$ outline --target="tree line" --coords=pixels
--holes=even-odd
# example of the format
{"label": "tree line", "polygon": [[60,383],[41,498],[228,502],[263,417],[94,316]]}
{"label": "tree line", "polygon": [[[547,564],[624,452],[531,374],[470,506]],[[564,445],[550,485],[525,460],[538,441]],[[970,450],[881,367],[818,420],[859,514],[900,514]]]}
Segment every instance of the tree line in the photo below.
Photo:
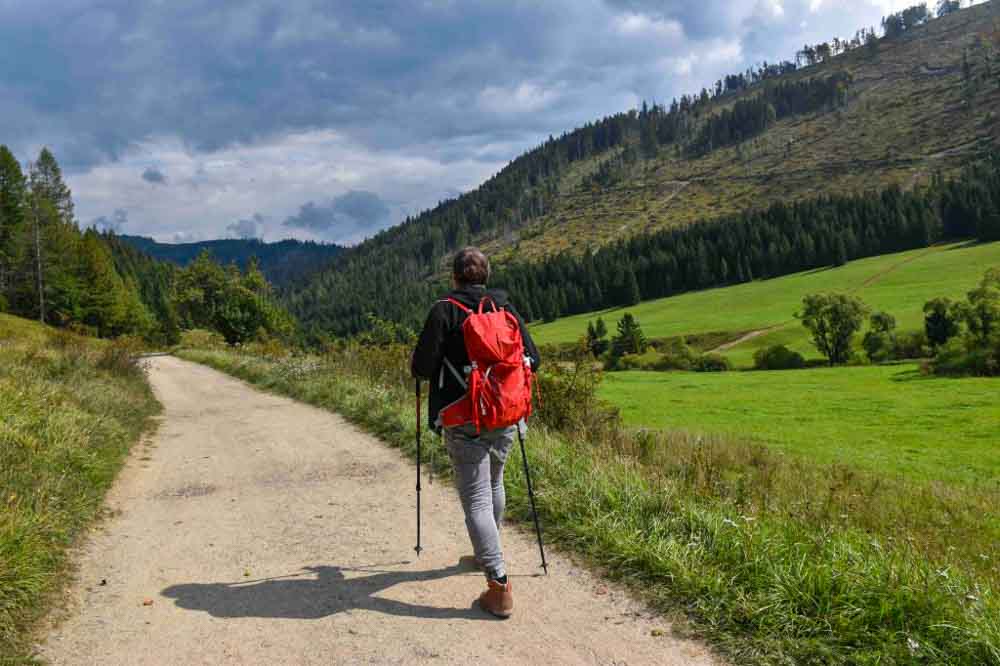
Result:
{"label": "tree line", "polygon": [[75,325],[105,337],[153,331],[157,323],[152,312],[142,298],[136,276],[116,266],[112,250],[100,233],[93,229],[81,230],[75,219],[72,196],[55,157],[44,147],[25,173],[9,149],[0,144],[0,310],[59,326]]}
{"label": "tree line", "polygon": [[795,81],[784,81],[768,87],[759,95],[737,101],[733,106],[707,119],[696,138],[688,147],[689,153],[696,156],[706,154],[717,148],[736,144],[761,134],[777,121],[790,116],[822,110],[834,109],[846,104],[847,92],[851,77],[848,72],[838,72],[826,77],[819,77]]}
{"label": "tree line", "polygon": [[75,218],[72,194],[51,151],[44,147],[25,172],[9,148],[0,144],[0,311],[101,337],[141,336],[159,344],[176,344],[182,329],[203,328],[218,331],[231,343],[248,341],[266,335],[290,337],[295,329],[294,321],[277,303],[255,260],[243,272],[234,264],[224,268],[205,252],[184,269],[150,257],[111,233],[90,228],[82,229]]}
{"label": "tree line", "polygon": [[858,258],[923,247],[943,239],[975,237],[983,241],[1000,240],[1000,156],[993,155],[966,168],[959,177],[948,180],[936,176],[930,185],[905,192],[897,186],[850,196],[822,196],[788,205],[780,201],[761,211],[749,211],[715,221],[641,235],[577,256],[564,253],[536,263],[509,264],[493,280],[513,294],[522,314],[529,320],[546,320],[605,308],[626,306],[687,291],[770,278],[829,265],[838,266]]}

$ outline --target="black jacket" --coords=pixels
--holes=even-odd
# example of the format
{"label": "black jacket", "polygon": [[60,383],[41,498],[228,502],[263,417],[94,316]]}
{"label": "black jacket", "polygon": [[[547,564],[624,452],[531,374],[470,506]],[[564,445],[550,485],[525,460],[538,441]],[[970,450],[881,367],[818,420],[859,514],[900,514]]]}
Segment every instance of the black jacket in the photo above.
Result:
{"label": "black jacket", "polygon": [[443,366],[443,359],[447,358],[458,371],[469,364],[461,329],[463,323],[468,315],[459,308],[445,299],[451,298],[476,311],[484,296],[490,296],[498,306],[514,314],[520,325],[526,355],[530,356],[533,371],[537,371],[540,364],[539,353],[521,317],[510,302],[507,293],[501,290],[488,290],[479,285],[465,287],[451,291],[432,307],[413,353],[411,361],[411,371],[414,376],[430,380],[430,392],[428,406],[428,421],[431,428],[438,430],[435,422],[441,409],[462,397],[465,390],[455,377]]}

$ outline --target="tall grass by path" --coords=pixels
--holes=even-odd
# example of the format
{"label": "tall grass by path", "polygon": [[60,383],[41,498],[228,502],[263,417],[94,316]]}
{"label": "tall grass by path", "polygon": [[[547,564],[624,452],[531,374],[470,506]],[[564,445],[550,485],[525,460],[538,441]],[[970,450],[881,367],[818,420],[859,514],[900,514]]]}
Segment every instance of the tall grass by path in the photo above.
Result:
{"label": "tall grass by path", "polygon": [[129,346],[82,338],[0,314],[0,662],[29,658],[32,626],[56,599],[68,577],[67,550],[86,527],[98,516],[103,499],[130,447],[149,426],[159,407]]}
{"label": "tall grass by path", "polygon": [[[610,420],[557,430],[535,423],[528,438],[540,510],[548,538],[604,567],[664,611],[688,616],[694,629],[738,663],[1000,664],[1000,602],[994,592],[999,580],[996,543],[976,529],[984,513],[995,509],[997,497],[969,490],[887,480],[846,468],[829,468],[789,459],[739,440],[623,430]],[[221,350],[186,350],[180,356],[220,369],[269,390],[337,411],[412,456],[415,452],[412,385],[405,375],[405,350],[385,351],[356,348],[319,357],[267,358]],[[513,462],[507,479],[512,519],[531,520],[519,463]],[[447,457],[436,438],[428,438],[426,457],[445,473]],[[549,386],[548,399],[559,402],[561,388]]]}

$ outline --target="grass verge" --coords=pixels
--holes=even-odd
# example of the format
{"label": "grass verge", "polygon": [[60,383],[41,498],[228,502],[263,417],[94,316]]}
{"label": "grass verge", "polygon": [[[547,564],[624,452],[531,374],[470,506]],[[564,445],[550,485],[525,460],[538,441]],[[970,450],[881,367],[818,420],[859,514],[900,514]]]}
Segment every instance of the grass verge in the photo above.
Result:
{"label": "grass verge", "polygon": [[[997,580],[995,532],[981,536],[984,514],[996,506],[996,497],[930,485],[895,484],[847,469],[833,469],[784,460],[762,448],[732,440],[695,438],[684,434],[610,430],[600,436],[567,436],[542,426],[533,428],[530,442],[541,516],[549,539],[603,567],[663,610],[684,612],[698,632],[739,663],[850,663],[873,664],[918,663],[1000,664],[1000,604],[993,592]],[[269,390],[337,411],[412,456],[414,452],[414,415],[411,390],[402,370],[405,354],[350,353],[313,357],[270,359],[225,351],[185,350],[179,356],[219,369]],[[507,478],[511,519],[525,521],[530,518],[519,463],[512,463]],[[430,438],[428,456],[443,472],[447,458],[436,439]]]}
{"label": "grass verge", "polygon": [[150,425],[159,408],[142,372],[123,345],[100,342],[49,329],[21,319],[0,315],[0,662],[29,659],[32,626],[52,603],[67,578],[67,551],[84,529],[98,516],[103,499],[130,447]]}

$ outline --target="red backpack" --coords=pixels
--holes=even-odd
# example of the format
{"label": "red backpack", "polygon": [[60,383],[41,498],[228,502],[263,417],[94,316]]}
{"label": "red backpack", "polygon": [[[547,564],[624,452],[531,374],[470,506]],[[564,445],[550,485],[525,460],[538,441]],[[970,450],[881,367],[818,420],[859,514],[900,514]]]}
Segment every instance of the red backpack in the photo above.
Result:
{"label": "red backpack", "polygon": [[[512,426],[531,414],[531,360],[526,356],[519,323],[516,317],[508,311],[497,307],[492,298],[487,297],[479,302],[478,313],[451,298],[445,299],[469,315],[462,324],[462,332],[470,365],[465,368],[464,376],[445,358],[444,364],[467,390],[462,398],[442,409],[439,416],[441,424],[448,428],[472,423],[478,432],[482,429],[490,430]],[[484,311],[487,301],[492,307],[491,312]]]}

